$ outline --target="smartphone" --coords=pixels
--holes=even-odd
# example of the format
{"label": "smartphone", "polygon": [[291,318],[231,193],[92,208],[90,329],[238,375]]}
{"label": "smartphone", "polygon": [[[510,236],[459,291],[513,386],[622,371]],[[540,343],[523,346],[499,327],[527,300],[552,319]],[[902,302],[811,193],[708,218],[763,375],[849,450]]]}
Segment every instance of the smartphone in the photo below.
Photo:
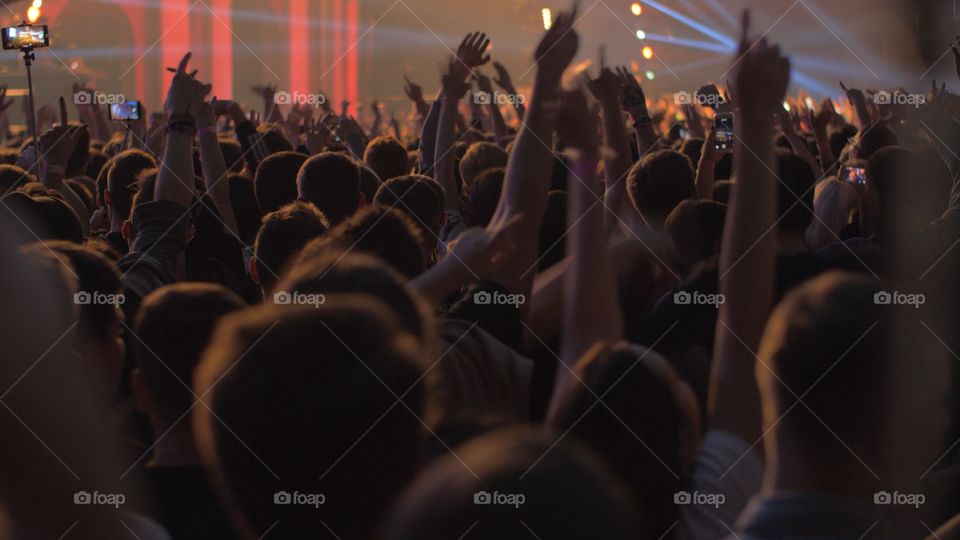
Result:
{"label": "smartphone", "polygon": [[685,128],[681,128],[680,127],[679,132],[680,139],[685,141],[690,139],[690,135],[689,131]]}
{"label": "smartphone", "polygon": [[3,49],[14,49],[37,48],[47,47],[49,44],[49,37],[47,25],[19,25],[21,26],[10,27],[2,29],[2,43]]}
{"label": "smartphone", "polygon": [[142,111],[141,102],[132,100],[119,103],[111,104],[109,108],[109,120],[123,121],[140,120]]}
{"label": "smartphone", "polygon": [[846,167],[846,173],[843,178],[846,182],[862,185],[866,185],[866,169],[861,167]]}
{"label": "smartphone", "polygon": [[715,148],[720,151],[727,151],[732,150],[734,137],[733,125],[734,118],[732,113],[724,113],[722,114],[717,114],[714,119]]}

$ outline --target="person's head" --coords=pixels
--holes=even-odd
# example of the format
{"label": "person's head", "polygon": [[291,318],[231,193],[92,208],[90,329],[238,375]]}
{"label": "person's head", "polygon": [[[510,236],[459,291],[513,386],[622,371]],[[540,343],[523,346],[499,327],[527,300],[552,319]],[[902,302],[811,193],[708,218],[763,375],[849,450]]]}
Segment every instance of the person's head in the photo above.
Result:
{"label": "person's head", "polygon": [[811,250],[816,251],[838,240],[842,229],[848,225],[859,206],[859,197],[856,186],[848,182],[839,180],[835,177],[830,177],[818,183],[815,189],[814,200],[814,213],[816,217],[811,223],[806,232],[806,240]]}
{"label": "person's head", "polygon": [[5,195],[28,183],[37,181],[35,176],[17,165],[7,164],[0,164],[0,196]]}
{"label": "person's head", "polygon": [[258,142],[262,145],[264,150],[268,156],[276,153],[293,151],[294,149],[285,134],[283,127],[277,124],[263,124],[257,127]]}
{"label": "person's head", "polygon": [[[559,392],[559,404],[548,420],[550,426],[584,442],[600,454],[634,493],[647,536],[658,539],[674,525],[677,513],[673,496],[683,487],[682,480],[692,468],[699,450],[700,421],[698,404],[693,392],[663,357],[650,349],[628,345],[607,346],[598,344],[589,350],[574,367],[576,376]],[[605,408],[594,408],[596,395],[604,396]]]}
{"label": "person's head", "polygon": [[232,208],[236,219],[241,241],[246,245],[252,245],[262,221],[262,213],[257,199],[253,182],[245,176],[239,174],[231,173],[228,178],[229,194]]}
{"label": "person's head", "polygon": [[369,142],[364,153],[363,160],[377,175],[384,182],[397,177],[409,174],[407,149],[393,137],[387,136],[379,136]]}
{"label": "person's head", "polygon": [[419,339],[426,350],[432,347],[431,320],[429,312],[417,295],[408,286],[404,277],[373,255],[329,247],[323,250],[312,247],[303,253],[289,272],[276,284],[274,296],[264,299],[275,304],[292,303],[304,295],[363,294],[374,296],[393,312],[404,329]]}
{"label": "person's head", "polygon": [[234,293],[219,285],[208,283],[178,283],[159,288],[143,299],[134,326],[138,339],[134,340],[138,369],[133,378],[133,388],[138,407],[149,416],[154,429],[162,432],[176,423],[192,407],[194,398],[191,392],[194,372],[220,318],[245,306],[244,302]]}
{"label": "person's head", "polygon": [[259,163],[254,180],[255,192],[261,209],[265,214],[274,211],[298,198],[297,181],[297,176],[300,169],[307,160],[309,156],[297,152],[287,151],[272,154]]}
{"label": "person's head", "polygon": [[876,125],[868,127],[858,134],[856,144],[856,157],[859,159],[869,160],[875,153],[884,148],[898,145],[899,141],[897,136],[892,129],[884,125]]}
{"label": "person's head", "polygon": [[97,251],[81,245],[64,241],[48,241],[41,244],[34,244],[27,249],[50,251],[73,269],[78,281],[78,288],[72,299],[79,309],[78,334],[76,345],[84,370],[92,374],[91,380],[97,381],[108,392],[114,392],[121,379],[125,355],[121,307],[123,300],[120,273],[115,263]]}
{"label": "person's head", "polygon": [[725,218],[726,205],[709,200],[686,200],[681,203],[670,213],[665,223],[665,230],[672,240],[681,273],[685,273],[697,263],[719,253]]}
{"label": "person's head", "polygon": [[311,202],[324,213],[331,225],[336,225],[355,213],[364,202],[360,189],[360,168],[352,159],[340,153],[324,152],[311,157],[303,163],[296,178],[296,185],[300,199]]}
{"label": "person's head", "polygon": [[19,152],[16,148],[6,147],[2,147],[0,150],[0,164],[8,164],[12,165],[16,164],[17,160],[19,156]]}
{"label": "person's head", "polygon": [[[194,390],[203,400],[194,417],[196,440],[204,462],[211,471],[217,491],[244,538],[259,538],[269,532],[281,539],[323,535],[329,530],[340,538],[367,538],[374,532],[392,500],[415,473],[419,459],[419,438],[422,391],[418,383],[427,360],[417,350],[417,340],[403,329],[385,306],[370,295],[329,295],[317,307],[264,305],[224,317],[195,374]],[[293,501],[294,496],[310,498]]]}
{"label": "person's head", "polygon": [[484,435],[456,448],[455,454],[443,456],[421,472],[397,501],[389,519],[379,538],[395,540],[409,540],[470,537],[483,538],[546,538],[564,540],[591,538],[614,540],[645,538],[637,535],[637,524],[630,495],[596,454],[575,441],[528,428],[508,428]]}
{"label": "person's head", "polygon": [[90,148],[88,163],[85,171],[85,175],[94,179],[98,179],[101,171],[108,160],[109,159],[105,153],[100,150]]}
{"label": "person's head", "polygon": [[501,194],[506,172],[505,168],[492,168],[479,173],[472,183],[467,194],[464,218],[468,226],[486,227],[495,213]]}
{"label": "person's head", "polygon": [[146,170],[155,168],[157,164],[153,157],[149,154],[140,150],[133,149],[122,152],[111,159],[107,166],[106,190],[103,194],[103,199],[108,209],[112,228],[116,228],[131,216],[132,198],[137,190],[137,183],[140,176]]}
{"label": "person's head", "polygon": [[391,179],[383,183],[377,192],[373,202],[381,205],[401,211],[411,217],[413,222],[422,230],[421,238],[425,255],[432,253],[436,246],[440,230],[443,224],[444,212],[443,204],[434,186],[435,182],[426,176],[418,175],[410,175]]}
{"label": "person's head", "polygon": [[30,230],[29,241],[64,240],[79,244],[83,242],[83,229],[76,213],[59,197],[42,194],[31,196],[21,191],[15,191],[3,197],[0,206],[0,218],[5,226],[17,230]]}
{"label": "person's head", "polygon": [[471,145],[460,161],[459,168],[464,192],[469,193],[476,178],[484,171],[488,169],[506,167],[508,156],[506,152],[494,143],[484,142],[478,142]]}
{"label": "person's head", "polygon": [[881,236],[888,236],[896,232],[906,233],[919,231],[941,215],[946,210],[950,191],[950,177],[937,169],[936,164],[929,156],[921,160],[917,153],[902,147],[892,146],[878,150],[868,162],[866,171],[868,191],[879,205],[879,223]]}
{"label": "person's head", "polygon": [[299,201],[295,201],[264,216],[263,221],[254,244],[254,256],[251,261],[251,275],[255,281],[259,283],[264,291],[270,291],[292,261],[293,257],[310,241],[326,233],[329,225],[324,215],[313,204]]}
{"label": "person's head", "polygon": [[771,430],[765,442],[770,469],[767,473],[785,489],[798,488],[797,483],[818,483],[819,491],[837,489],[836,483],[850,483],[842,489],[856,490],[851,478],[869,475],[857,461],[861,459],[875,468],[880,462],[888,416],[892,365],[889,337],[894,335],[889,314],[892,306],[874,301],[883,284],[874,279],[835,272],[811,280],[790,292],[775,309],[768,322],[757,355],[765,367],[756,370],[762,403],[765,428]]}
{"label": "person's head", "polygon": [[362,163],[358,163],[360,170],[360,190],[363,196],[366,201],[372,201],[377,191],[383,182],[371,168]]}
{"label": "person's head", "polygon": [[698,164],[702,156],[702,150],[705,143],[705,139],[697,137],[695,137],[683,141],[679,148],[679,152],[683,154],[689,158],[691,163],[695,165]]}
{"label": "person's head", "polygon": [[694,170],[688,157],[678,152],[670,150],[662,150],[647,155],[632,167],[627,178],[627,187],[630,200],[651,227],[660,228],[667,216],[680,202],[693,196],[694,190]]}
{"label": "person's head", "polygon": [[839,159],[848,159],[850,156],[844,156],[844,152],[852,140],[856,137],[858,130],[854,125],[846,124],[841,128],[831,133],[829,139],[829,143],[832,155]]}
{"label": "person's head", "polygon": [[240,144],[234,140],[221,138],[219,141],[220,147],[224,160],[229,172],[239,174],[243,172],[246,164],[242,148]]}
{"label": "person's head", "polygon": [[723,204],[728,204],[731,192],[733,188],[734,182],[730,180],[723,180],[715,183],[712,195],[712,199],[716,202]]}
{"label": "person's head", "polygon": [[813,202],[816,177],[810,165],[807,161],[788,150],[779,149],[775,152],[777,158],[779,211],[778,220],[778,230],[782,242],[785,238],[794,239],[803,243],[803,236],[813,220]]}
{"label": "person's head", "polygon": [[70,178],[86,174],[86,170],[90,159],[90,135],[88,129],[81,129],[74,149],[67,161],[64,174],[65,178]]}
{"label": "person's head", "polygon": [[380,258],[408,279],[412,279],[423,272],[427,265],[420,238],[421,231],[405,213],[378,205],[370,205],[328,232],[324,237],[313,241],[303,248],[301,259],[334,248],[359,253],[366,253]]}
{"label": "person's head", "polygon": [[79,179],[86,177],[78,177],[65,180],[64,183],[78,196],[90,214],[96,210],[95,201],[93,193],[85,182]]}

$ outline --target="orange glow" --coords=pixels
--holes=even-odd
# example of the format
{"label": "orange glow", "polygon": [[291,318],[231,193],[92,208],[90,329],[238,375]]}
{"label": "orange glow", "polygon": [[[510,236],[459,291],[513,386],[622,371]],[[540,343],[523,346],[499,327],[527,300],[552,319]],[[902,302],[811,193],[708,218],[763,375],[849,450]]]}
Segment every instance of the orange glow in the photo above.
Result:
{"label": "orange glow", "polygon": [[645,59],[649,60],[653,58],[654,54],[653,49],[649,46],[645,46],[642,50],[642,55]]}
{"label": "orange glow", "polygon": [[636,16],[640,16],[642,13],[642,7],[640,3],[636,2],[634,2],[631,6],[631,13]]}

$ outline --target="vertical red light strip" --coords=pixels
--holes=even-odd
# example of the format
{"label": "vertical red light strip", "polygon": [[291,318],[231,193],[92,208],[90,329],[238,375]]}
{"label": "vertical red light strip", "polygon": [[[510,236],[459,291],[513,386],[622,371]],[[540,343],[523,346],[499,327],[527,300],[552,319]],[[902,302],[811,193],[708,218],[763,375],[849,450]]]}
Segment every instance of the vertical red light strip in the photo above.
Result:
{"label": "vertical red light strip", "polygon": [[357,44],[359,11],[358,0],[348,0],[347,29],[347,41],[346,45],[349,49],[347,61],[347,99],[354,104],[358,102],[358,91],[357,87],[358,73],[358,49]]}
{"label": "vertical red light strip", "polygon": [[[190,28],[188,12],[190,8],[189,0],[165,0],[161,12],[162,52],[161,56],[164,67],[176,67],[183,56],[190,50]],[[160,96],[164,96],[174,75],[164,69]]]}
{"label": "vertical red light strip", "polygon": [[289,41],[290,54],[289,58],[290,64],[290,92],[307,92],[309,77],[309,49],[308,21],[309,13],[307,0],[290,0],[289,9],[290,24]]}
{"label": "vertical red light strip", "polygon": [[220,99],[233,99],[233,45],[232,22],[232,0],[212,0],[211,7],[213,13],[211,17],[212,73],[213,93]]}
{"label": "vertical red light strip", "polygon": [[339,104],[345,97],[343,82],[343,68],[341,60],[343,53],[343,0],[333,0],[333,7],[332,20],[334,25],[333,30],[333,53],[332,62],[334,62],[333,69],[333,92],[334,110],[339,113]]}

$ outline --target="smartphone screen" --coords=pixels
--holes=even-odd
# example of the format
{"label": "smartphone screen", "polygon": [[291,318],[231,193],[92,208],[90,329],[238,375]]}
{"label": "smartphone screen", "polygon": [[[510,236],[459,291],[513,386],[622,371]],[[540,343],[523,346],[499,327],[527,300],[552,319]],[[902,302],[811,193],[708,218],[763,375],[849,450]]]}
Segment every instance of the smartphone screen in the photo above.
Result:
{"label": "smartphone screen", "polygon": [[109,108],[109,116],[111,120],[125,121],[130,120],[140,120],[141,105],[139,101],[130,100],[121,103],[111,104]]}
{"label": "smartphone screen", "polygon": [[714,120],[715,148],[720,151],[728,151],[732,149],[734,136],[733,127],[733,113],[717,114]]}
{"label": "smartphone screen", "polygon": [[862,185],[866,184],[866,169],[859,167],[848,167],[845,174],[843,179],[848,182],[851,183]]}
{"label": "smartphone screen", "polygon": [[36,48],[47,47],[49,43],[49,37],[46,25],[35,25],[33,26],[19,26],[4,28],[2,34],[2,45],[4,49],[20,49],[28,47]]}

